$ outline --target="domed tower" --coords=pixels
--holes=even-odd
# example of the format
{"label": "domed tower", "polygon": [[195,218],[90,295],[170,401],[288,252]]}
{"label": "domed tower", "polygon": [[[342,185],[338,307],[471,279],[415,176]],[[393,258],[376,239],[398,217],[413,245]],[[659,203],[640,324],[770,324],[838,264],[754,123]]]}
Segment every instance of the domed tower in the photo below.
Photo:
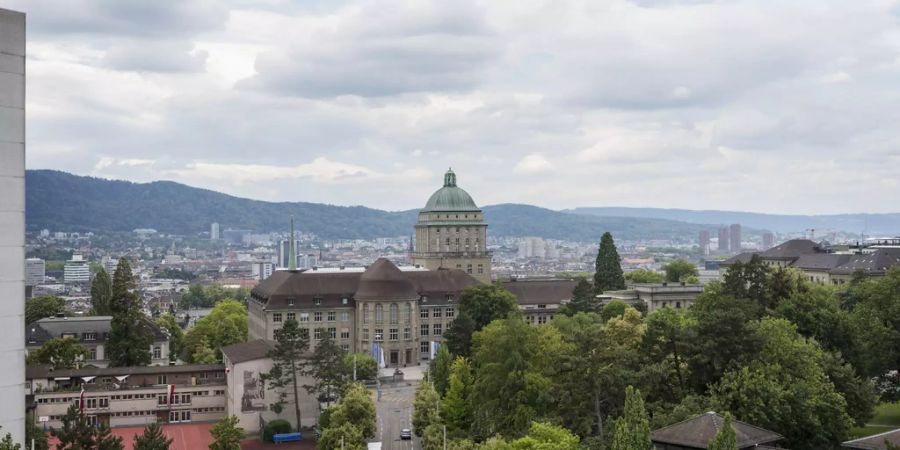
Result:
{"label": "domed tower", "polygon": [[413,263],[431,270],[441,268],[462,269],[480,281],[486,283],[491,283],[491,255],[486,248],[486,236],[487,224],[484,223],[483,214],[468,193],[456,185],[456,175],[450,168],[445,175],[443,187],[432,194],[425,206],[420,212],[416,226],[416,245],[412,257]]}

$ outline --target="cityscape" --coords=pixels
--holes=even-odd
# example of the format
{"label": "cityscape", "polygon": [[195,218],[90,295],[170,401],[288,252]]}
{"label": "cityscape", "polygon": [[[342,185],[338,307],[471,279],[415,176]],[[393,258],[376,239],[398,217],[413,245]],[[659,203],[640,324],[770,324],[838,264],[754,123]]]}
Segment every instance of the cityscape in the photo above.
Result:
{"label": "cityscape", "polygon": [[80,12],[57,0],[0,0],[0,321],[5,329],[0,384],[0,450],[253,450],[257,449],[386,450],[892,450],[900,447],[900,217],[895,121],[881,97],[892,99],[898,58],[896,4],[747,5],[741,2],[664,2],[621,0],[597,3],[284,2],[280,1],[82,2]]}

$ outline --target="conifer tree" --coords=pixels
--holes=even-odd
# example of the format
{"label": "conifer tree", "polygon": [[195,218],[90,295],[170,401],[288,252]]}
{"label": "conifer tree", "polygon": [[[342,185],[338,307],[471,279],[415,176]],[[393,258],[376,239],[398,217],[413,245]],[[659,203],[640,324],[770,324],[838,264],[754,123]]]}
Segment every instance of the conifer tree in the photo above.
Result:
{"label": "conifer tree", "polygon": [[608,231],[602,235],[596,260],[594,280],[594,287],[595,293],[601,293],[604,291],[625,289],[625,282],[619,255],[615,246],[612,236]]}
{"label": "conifer tree", "polygon": [[105,422],[101,422],[95,432],[95,437],[97,448],[97,450],[124,450],[123,437],[112,435],[109,425]]}
{"label": "conifer tree", "polygon": [[625,403],[623,414],[617,421],[613,437],[612,450],[650,450],[653,448],[650,436],[649,422],[644,403],[639,391],[628,385],[626,389]]}
{"label": "conifer tree", "polygon": [[57,450],[86,450],[93,449],[96,444],[93,427],[84,416],[80,414],[77,404],[71,404],[66,413],[61,419],[62,427],[58,429],[51,429],[51,435],[58,439]]}
{"label": "conifer tree", "polygon": [[449,382],[450,372],[450,367],[452,363],[452,357],[446,345],[440,345],[437,350],[435,357],[430,366],[431,374],[435,389],[442,398],[447,390]]}
{"label": "conifer tree", "polygon": [[731,414],[726,412],[724,418],[723,425],[714,438],[709,441],[708,450],[737,450],[736,435],[732,425],[732,419]]}
{"label": "conifer tree", "polygon": [[92,314],[102,316],[111,315],[110,304],[112,293],[112,282],[107,272],[101,268],[99,272],[94,277],[91,283],[91,292]]}
{"label": "conifer tree", "polygon": [[563,307],[562,313],[568,315],[574,315],[580,312],[598,312],[598,307],[593,286],[586,279],[581,278],[576,285],[573,290],[571,301]]}
{"label": "conifer tree", "polygon": [[146,366],[151,362],[150,348],[153,341],[153,336],[147,319],[142,311],[139,296],[134,292],[135,286],[130,265],[126,258],[121,258],[113,278],[112,295],[110,302],[110,310],[113,316],[109,335],[106,346],[107,356],[112,367]]}
{"label": "conifer tree", "polygon": [[441,414],[450,430],[468,431],[473,417],[473,412],[470,398],[474,383],[474,378],[470,362],[465,357],[457,357],[451,365],[448,389],[442,403]]}
{"label": "conifer tree", "polygon": [[286,320],[282,328],[275,334],[275,347],[267,354],[273,361],[273,367],[263,378],[269,382],[269,386],[279,392],[279,400],[271,407],[277,412],[281,410],[287,401],[289,387],[295,409],[295,417],[298,430],[301,424],[299,385],[297,376],[298,372],[302,372],[306,363],[304,356],[309,347],[309,338],[308,329],[300,328],[296,320]]}
{"label": "conifer tree", "polygon": [[162,431],[161,426],[156,421],[147,425],[141,435],[135,435],[133,448],[136,450],[169,450],[173,440],[172,438],[168,438]]}
{"label": "conifer tree", "polygon": [[304,386],[309,393],[317,395],[321,401],[325,401],[330,405],[337,395],[338,391],[346,384],[348,378],[347,367],[344,363],[345,352],[335,342],[327,332],[318,343],[308,363],[305,373],[315,379],[315,384]]}

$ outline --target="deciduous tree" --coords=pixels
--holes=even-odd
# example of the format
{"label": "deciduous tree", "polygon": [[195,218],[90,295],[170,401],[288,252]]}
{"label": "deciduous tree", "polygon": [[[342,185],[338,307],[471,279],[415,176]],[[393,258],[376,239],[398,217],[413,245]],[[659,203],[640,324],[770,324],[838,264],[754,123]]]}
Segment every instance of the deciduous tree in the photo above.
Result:
{"label": "deciduous tree", "polygon": [[472,391],[474,384],[474,378],[470,362],[464,357],[456,357],[452,364],[450,369],[449,386],[442,402],[441,414],[449,429],[454,432],[460,431],[464,432],[469,430],[473,417],[473,407],[471,401]]}
{"label": "deciduous tree", "polygon": [[94,275],[91,284],[91,313],[94,315],[106,316],[112,314],[110,304],[112,296],[112,281],[108,273],[102,268]]}
{"label": "deciduous tree", "polygon": [[445,394],[449,385],[450,373],[450,367],[452,363],[452,357],[446,345],[440,345],[436,352],[435,358],[430,365],[430,378],[433,383],[436,390],[442,398]]}
{"label": "deciduous tree", "polygon": [[684,259],[676,259],[663,266],[666,281],[671,282],[679,282],[684,281],[685,278],[690,277],[697,277],[699,273],[697,266]]}
{"label": "deciduous tree", "polygon": [[27,300],[25,306],[25,320],[27,325],[43,318],[54,317],[61,314],[65,315],[67,312],[65,305],[65,301],[61,298],[54,296],[42,296]]}
{"label": "deciduous tree", "polygon": [[51,365],[55,370],[64,369],[72,369],[76,368],[85,360],[89,357],[89,353],[87,349],[80,344],[76,339],[68,338],[53,338],[48,340],[39,348],[28,353],[28,362],[31,363]]}
{"label": "deciduous tree", "polygon": [[209,431],[215,441],[209,445],[209,450],[241,450],[241,440],[245,438],[246,434],[243,429],[239,425],[239,419],[234,414],[223,418]]}

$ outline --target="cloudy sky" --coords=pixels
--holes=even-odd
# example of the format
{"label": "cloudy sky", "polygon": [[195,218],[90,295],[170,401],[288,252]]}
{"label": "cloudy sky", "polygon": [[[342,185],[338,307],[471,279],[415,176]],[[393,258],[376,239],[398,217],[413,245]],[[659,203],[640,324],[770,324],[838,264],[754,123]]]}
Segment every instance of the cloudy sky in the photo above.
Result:
{"label": "cloudy sky", "polygon": [[359,204],[388,209],[419,208],[450,165],[479,204],[528,203],[557,209],[579,206],[653,206],[791,213],[884,212],[900,211],[900,4],[892,1],[762,0],[745,1],[659,0],[366,1],[282,0],[0,0],[0,6],[28,12],[28,166],[134,181],[171,180],[255,199]]}

